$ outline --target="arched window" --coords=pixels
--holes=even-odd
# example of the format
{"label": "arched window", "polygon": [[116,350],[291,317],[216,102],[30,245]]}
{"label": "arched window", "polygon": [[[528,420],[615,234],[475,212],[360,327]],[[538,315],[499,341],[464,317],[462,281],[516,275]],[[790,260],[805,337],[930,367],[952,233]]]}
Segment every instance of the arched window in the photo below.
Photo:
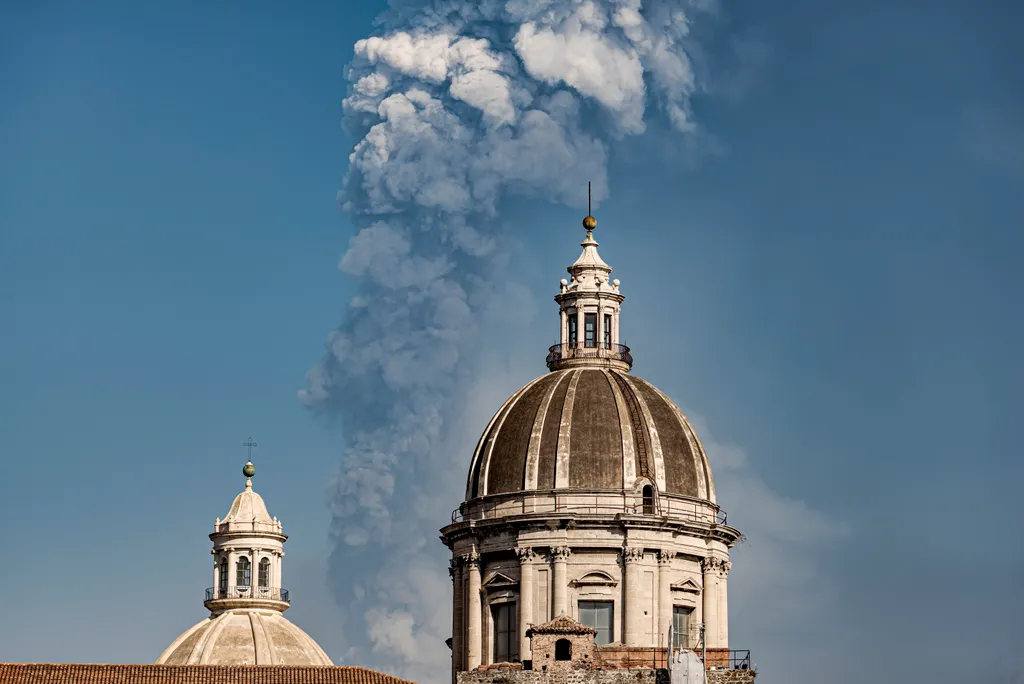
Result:
{"label": "arched window", "polygon": [[258,587],[269,587],[270,583],[269,581],[270,571],[270,562],[269,558],[265,557],[259,561],[258,578]]}
{"label": "arched window", "polygon": [[572,657],[572,646],[570,640],[562,638],[564,639],[558,639],[555,644],[555,661],[569,661]]}
{"label": "arched window", "polygon": [[226,555],[222,555],[220,560],[218,578],[218,587],[220,595],[224,597],[227,593],[228,581],[228,559]]}
{"label": "arched window", "polygon": [[643,512],[645,514],[655,514],[655,506],[654,491],[652,485],[645,485],[642,490]]}
{"label": "arched window", "polygon": [[251,584],[251,564],[248,558],[244,557],[240,557],[236,564],[236,587],[249,587]]}

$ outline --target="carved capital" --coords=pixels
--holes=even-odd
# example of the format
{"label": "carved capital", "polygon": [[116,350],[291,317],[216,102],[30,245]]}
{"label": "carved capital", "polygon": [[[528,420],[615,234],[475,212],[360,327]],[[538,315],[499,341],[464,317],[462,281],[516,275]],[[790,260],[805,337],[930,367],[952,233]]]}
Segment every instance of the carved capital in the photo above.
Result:
{"label": "carved capital", "polygon": [[660,566],[667,566],[671,564],[671,562],[675,556],[674,552],[663,550],[659,550],[657,554],[657,561]]}
{"label": "carved capital", "polygon": [[536,554],[533,548],[529,547],[520,547],[515,549],[518,558],[521,563],[529,563],[534,561]]}
{"label": "carved capital", "polygon": [[550,552],[554,561],[566,561],[571,554],[571,549],[567,546],[561,546],[557,547],[551,547]]}
{"label": "carved capital", "polygon": [[461,571],[462,564],[462,559],[458,557],[454,557],[450,559],[449,566],[449,575],[455,580]]}
{"label": "carved capital", "polygon": [[623,558],[626,563],[636,563],[642,560],[644,555],[644,549],[637,547],[625,547],[622,551]]}
{"label": "carved capital", "polygon": [[479,568],[480,560],[480,554],[476,552],[471,552],[460,557],[461,562],[470,568]]}
{"label": "carved capital", "polygon": [[731,562],[716,558],[709,557],[701,559],[701,569],[704,574],[715,574],[723,578],[727,577],[731,568]]}

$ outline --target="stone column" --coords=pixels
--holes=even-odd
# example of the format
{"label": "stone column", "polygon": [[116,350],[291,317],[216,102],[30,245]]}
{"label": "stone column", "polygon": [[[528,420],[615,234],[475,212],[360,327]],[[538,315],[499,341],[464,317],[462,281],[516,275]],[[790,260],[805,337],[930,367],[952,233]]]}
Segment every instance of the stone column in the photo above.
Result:
{"label": "stone column", "polygon": [[237,555],[235,552],[234,548],[227,548],[228,560],[228,568],[227,566],[228,575],[226,587],[229,597],[232,591],[235,585],[237,575],[236,570]]}
{"label": "stone column", "polygon": [[719,561],[713,558],[704,558],[700,560],[703,576],[703,618],[705,626],[705,643],[708,648],[716,648],[720,647],[718,636],[719,632],[718,603],[718,581],[717,568]]}
{"label": "stone column", "polygon": [[464,619],[463,592],[463,569],[461,559],[453,558],[450,562],[449,572],[453,582],[452,637],[452,674],[453,684],[456,680],[456,673],[463,670]]}
{"label": "stone column", "polygon": [[467,660],[466,669],[472,671],[481,664],[482,635],[481,622],[481,607],[480,592],[481,588],[480,555],[474,552],[466,555],[464,559],[468,572],[468,590],[467,594],[468,610],[468,628],[466,632],[467,642]]}
{"label": "stone column", "polygon": [[217,552],[211,548],[211,554],[213,557],[213,597],[216,598],[216,593],[218,590],[219,585],[218,581],[219,577],[219,558]]}
{"label": "stone column", "polygon": [[568,332],[567,313],[563,308],[560,313],[561,328],[560,337],[560,342],[563,346],[562,350],[563,354],[565,347],[568,343]]}
{"label": "stone column", "polygon": [[520,563],[520,574],[518,608],[519,657],[520,661],[532,658],[531,651],[531,644],[527,632],[533,621],[534,593],[534,573],[533,562],[535,554],[532,548],[516,548],[516,550]]}
{"label": "stone column", "polygon": [[554,617],[564,614],[569,615],[567,597],[568,588],[567,573],[567,561],[571,551],[568,546],[551,547],[551,552],[553,560],[553,611]]}
{"label": "stone column", "polygon": [[671,581],[670,577],[671,563],[675,553],[663,550],[658,552],[657,556],[659,568],[658,584],[659,596],[658,602],[659,630],[661,642],[660,646],[671,648],[669,641],[670,630],[672,625],[673,607],[671,593]]}
{"label": "stone column", "polygon": [[642,606],[640,592],[640,571],[639,564],[643,557],[643,548],[627,547],[622,550],[625,569],[624,616],[622,644],[630,646],[640,646],[642,641],[640,616],[642,613]]}

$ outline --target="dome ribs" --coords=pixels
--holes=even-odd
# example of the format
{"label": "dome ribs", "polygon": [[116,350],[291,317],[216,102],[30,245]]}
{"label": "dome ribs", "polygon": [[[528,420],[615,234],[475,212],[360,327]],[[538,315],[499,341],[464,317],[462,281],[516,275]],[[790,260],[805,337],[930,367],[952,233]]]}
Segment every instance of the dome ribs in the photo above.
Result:
{"label": "dome ribs", "polygon": [[622,469],[622,489],[633,489],[637,478],[636,469],[637,465],[636,444],[628,406],[621,387],[610,370],[605,369],[604,371],[614,396],[618,414],[619,432],[621,443]]}
{"label": "dome ribs", "polygon": [[556,448],[555,477],[555,489],[569,488],[568,472],[570,453],[570,445],[572,416],[576,390],[580,376],[581,371],[573,370],[562,407],[561,418],[558,429],[558,438]]}
{"label": "dome ribs", "polygon": [[628,410],[636,449],[637,476],[645,477],[653,481],[653,465],[650,461],[650,451],[647,439],[647,431],[645,421],[633,389],[620,374],[612,372],[613,377],[618,385]]}
{"label": "dome ribs", "polygon": [[[617,408],[609,380],[602,370],[586,369],[581,371],[577,394],[582,400],[575,402],[571,416],[573,427],[570,439],[569,488],[618,488],[622,481],[621,430]],[[608,458],[612,454],[617,454],[618,458]]]}
{"label": "dome ribs", "polygon": [[694,458],[692,446],[679,419],[679,414],[663,395],[647,383],[636,378],[633,383],[638,393],[647,406],[657,427],[665,465],[665,486],[667,491],[703,498],[700,489],[699,474]]}
{"label": "dome ribs", "polygon": [[[536,490],[540,479],[539,472],[551,473],[549,486],[554,487],[554,449],[549,450],[550,454],[550,463],[542,463],[541,456],[545,433],[548,428],[548,410],[556,393],[561,387],[563,399],[567,385],[564,381],[565,373],[557,373],[555,382],[551,383],[542,401],[532,428],[527,455],[523,489],[529,491]],[[554,406],[560,406],[560,400]]]}
{"label": "dome ribs", "polygon": [[486,464],[486,494],[495,494],[519,491],[523,490],[527,456],[533,430],[542,401],[548,389],[559,378],[550,375],[543,376],[518,398],[508,410],[504,418],[495,429],[495,437]]}
{"label": "dome ribs", "polygon": [[541,433],[540,448],[538,459],[538,476],[533,489],[553,489],[555,485],[558,437],[562,416],[562,409],[574,371],[566,370],[552,373],[560,376],[544,419]]}

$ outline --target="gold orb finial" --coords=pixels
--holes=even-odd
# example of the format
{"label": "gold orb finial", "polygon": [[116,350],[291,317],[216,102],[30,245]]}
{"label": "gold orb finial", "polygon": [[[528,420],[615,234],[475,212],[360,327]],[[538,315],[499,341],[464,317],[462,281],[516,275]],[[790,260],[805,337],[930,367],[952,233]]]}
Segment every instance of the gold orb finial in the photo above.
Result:
{"label": "gold orb finial", "polygon": [[590,214],[583,219],[582,224],[587,231],[589,232],[595,229],[597,224],[597,219]]}

